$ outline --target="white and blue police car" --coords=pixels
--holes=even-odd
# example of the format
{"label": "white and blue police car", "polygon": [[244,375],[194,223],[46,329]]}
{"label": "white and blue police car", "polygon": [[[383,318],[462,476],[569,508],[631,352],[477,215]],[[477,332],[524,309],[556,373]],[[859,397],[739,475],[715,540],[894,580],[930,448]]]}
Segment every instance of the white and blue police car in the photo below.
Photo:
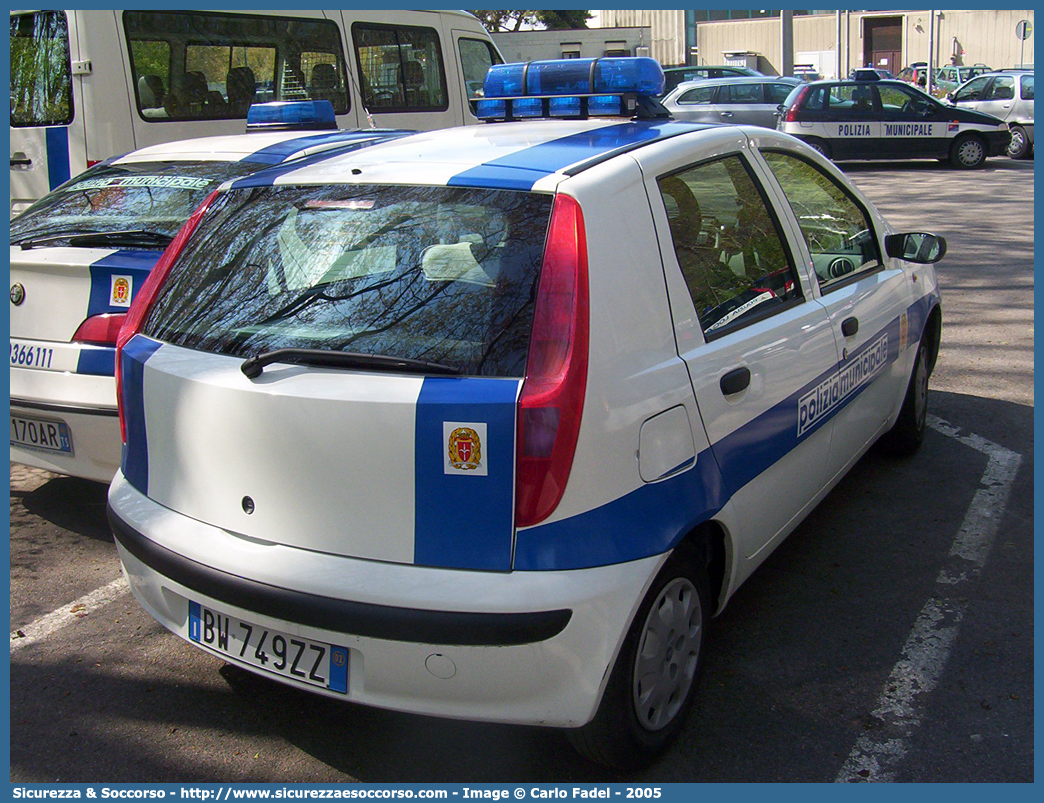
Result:
{"label": "white and blue police car", "polygon": [[166,252],[121,330],[118,363],[125,450],[109,496],[109,516],[130,588],[153,617],[192,644],[248,669],[337,699],[429,715],[566,728],[583,753],[612,766],[634,766],[657,756],[680,730],[694,693],[708,619],[876,440],[911,453],[924,436],[928,380],[940,346],[940,296],[933,268],[946,243],[929,233],[895,233],[835,167],[803,143],[771,129],[678,123],[650,98],[662,92],[661,68],[650,59],[598,59],[494,66],[478,109],[489,125],[422,133],[301,167],[238,178],[210,195]]}
{"label": "white and blue police car", "polygon": [[406,132],[321,130],[335,127],[329,101],[254,105],[248,123],[251,134],[220,136],[148,147],[98,164],[51,192],[10,223],[10,327],[11,461],[109,483],[119,466],[121,449],[114,378],[116,335],[137,292],[178,229],[210,191],[225,180],[291,161],[297,164],[341,150],[358,148]]}
{"label": "white and blue police car", "polygon": [[981,168],[988,157],[1005,155],[1011,135],[1007,123],[990,115],[941,103],[905,81],[881,79],[876,69],[856,70],[854,80],[818,81],[795,88],[780,107],[777,128],[802,140],[834,161],[857,160],[940,159],[960,169]]}

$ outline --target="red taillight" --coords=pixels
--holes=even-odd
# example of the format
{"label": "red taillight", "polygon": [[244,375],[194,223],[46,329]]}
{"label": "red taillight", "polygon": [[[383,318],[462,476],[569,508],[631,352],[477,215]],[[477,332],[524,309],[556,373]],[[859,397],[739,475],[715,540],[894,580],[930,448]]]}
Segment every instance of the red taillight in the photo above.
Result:
{"label": "red taillight", "polygon": [[100,162],[102,160],[98,160],[88,159],[87,162],[87,166],[88,168],[92,167]]}
{"label": "red taillight", "polygon": [[115,372],[119,416],[122,440],[126,444],[126,427],[123,408],[122,396],[121,357],[122,349],[131,338],[140,331],[146,316],[174,264],[203,216],[218,194],[215,189],[202,203],[183,225],[151,271],[132,302],[117,338]]}
{"label": "red taillight", "polygon": [[569,196],[558,195],[554,203],[536,301],[527,370],[518,406],[518,441],[516,487],[516,525],[520,527],[533,525],[547,518],[559,504],[569,477],[581,421],[587,378],[589,327],[588,271],[585,227],[579,203]]}
{"label": "red taillight", "polygon": [[107,313],[91,316],[84,320],[74,334],[72,341],[86,344],[112,346],[116,344],[119,332],[126,319],[126,313]]}
{"label": "red taillight", "polygon": [[784,118],[785,122],[798,122],[797,113],[803,105],[810,91],[810,87],[806,86],[801,88],[793,103],[786,111]]}

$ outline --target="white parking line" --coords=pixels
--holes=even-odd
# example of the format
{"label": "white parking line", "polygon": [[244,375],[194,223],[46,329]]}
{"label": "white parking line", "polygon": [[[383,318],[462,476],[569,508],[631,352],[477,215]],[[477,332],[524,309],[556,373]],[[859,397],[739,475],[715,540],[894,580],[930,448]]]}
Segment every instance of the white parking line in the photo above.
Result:
{"label": "white parking line", "polygon": [[10,640],[10,649],[12,654],[24,647],[42,640],[70,623],[111,602],[130,589],[122,574],[119,578],[56,610],[11,633]]}
{"label": "white parking line", "polygon": [[967,608],[967,600],[960,597],[962,585],[980,574],[995,539],[1022,456],[975,435],[960,435],[957,427],[930,415],[927,426],[987,456],[987,466],[944,566],[937,577],[938,593],[925,604],[902,650],[902,658],[893,668],[872,716],[878,723],[874,733],[861,736],[837,776],[836,782],[893,782],[897,768],[909,749],[911,737],[920,723],[925,701],[917,696],[934,690],[941,677]]}

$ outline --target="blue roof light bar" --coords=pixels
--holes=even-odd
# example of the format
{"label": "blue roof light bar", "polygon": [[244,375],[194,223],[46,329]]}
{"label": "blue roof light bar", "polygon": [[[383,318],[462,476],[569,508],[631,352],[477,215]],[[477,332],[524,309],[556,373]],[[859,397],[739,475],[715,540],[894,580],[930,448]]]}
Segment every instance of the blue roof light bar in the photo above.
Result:
{"label": "blue roof light bar", "polygon": [[483,120],[510,120],[525,117],[586,117],[590,115],[668,117],[666,110],[654,100],[662,94],[665,80],[662,68],[656,60],[645,57],[621,58],[568,59],[492,65],[484,81],[484,99],[477,102],[477,115]]}
{"label": "blue roof light bar", "polygon": [[311,100],[307,101],[278,101],[251,105],[248,110],[246,131],[296,130],[321,130],[336,129],[337,125],[333,105],[329,100]]}

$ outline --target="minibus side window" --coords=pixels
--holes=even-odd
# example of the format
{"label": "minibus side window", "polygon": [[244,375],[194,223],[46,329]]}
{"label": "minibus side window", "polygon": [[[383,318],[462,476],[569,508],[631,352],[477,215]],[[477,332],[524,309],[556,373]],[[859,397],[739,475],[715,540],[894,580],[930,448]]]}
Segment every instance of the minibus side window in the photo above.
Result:
{"label": "minibus side window", "polygon": [[385,112],[404,111],[443,111],[449,108],[445,74],[438,34],[431,28],[364,24],[356,23],[352,27],[364,105],[369,109]]}
{"label": "minibus side window", "polygon": [[494,64],[502,63],[502,59],[490,43],[482,40],[461,37],[458,42],[459,55],[469,102],[483,97],[484,79],[489,68]]}
{"label": "minibus side window", "polygon": [[23,127],[70,124],[73,116],[71,71],[68,26],[65,13],[57,11],[42,11],[37,13],[11,15],[10,20],[11,92],[10,98],[11,126]]}
{"label": "minibus side window", "polygon": [[346,114],[349,108],[343,44],[337,24],[331,20],[225,14],[213,12],[126,12],[122,15],[130,47],[132,69],[139,112],[145,121],[244,119],[251,104],[276,100],[330,100],[337,114]]}

